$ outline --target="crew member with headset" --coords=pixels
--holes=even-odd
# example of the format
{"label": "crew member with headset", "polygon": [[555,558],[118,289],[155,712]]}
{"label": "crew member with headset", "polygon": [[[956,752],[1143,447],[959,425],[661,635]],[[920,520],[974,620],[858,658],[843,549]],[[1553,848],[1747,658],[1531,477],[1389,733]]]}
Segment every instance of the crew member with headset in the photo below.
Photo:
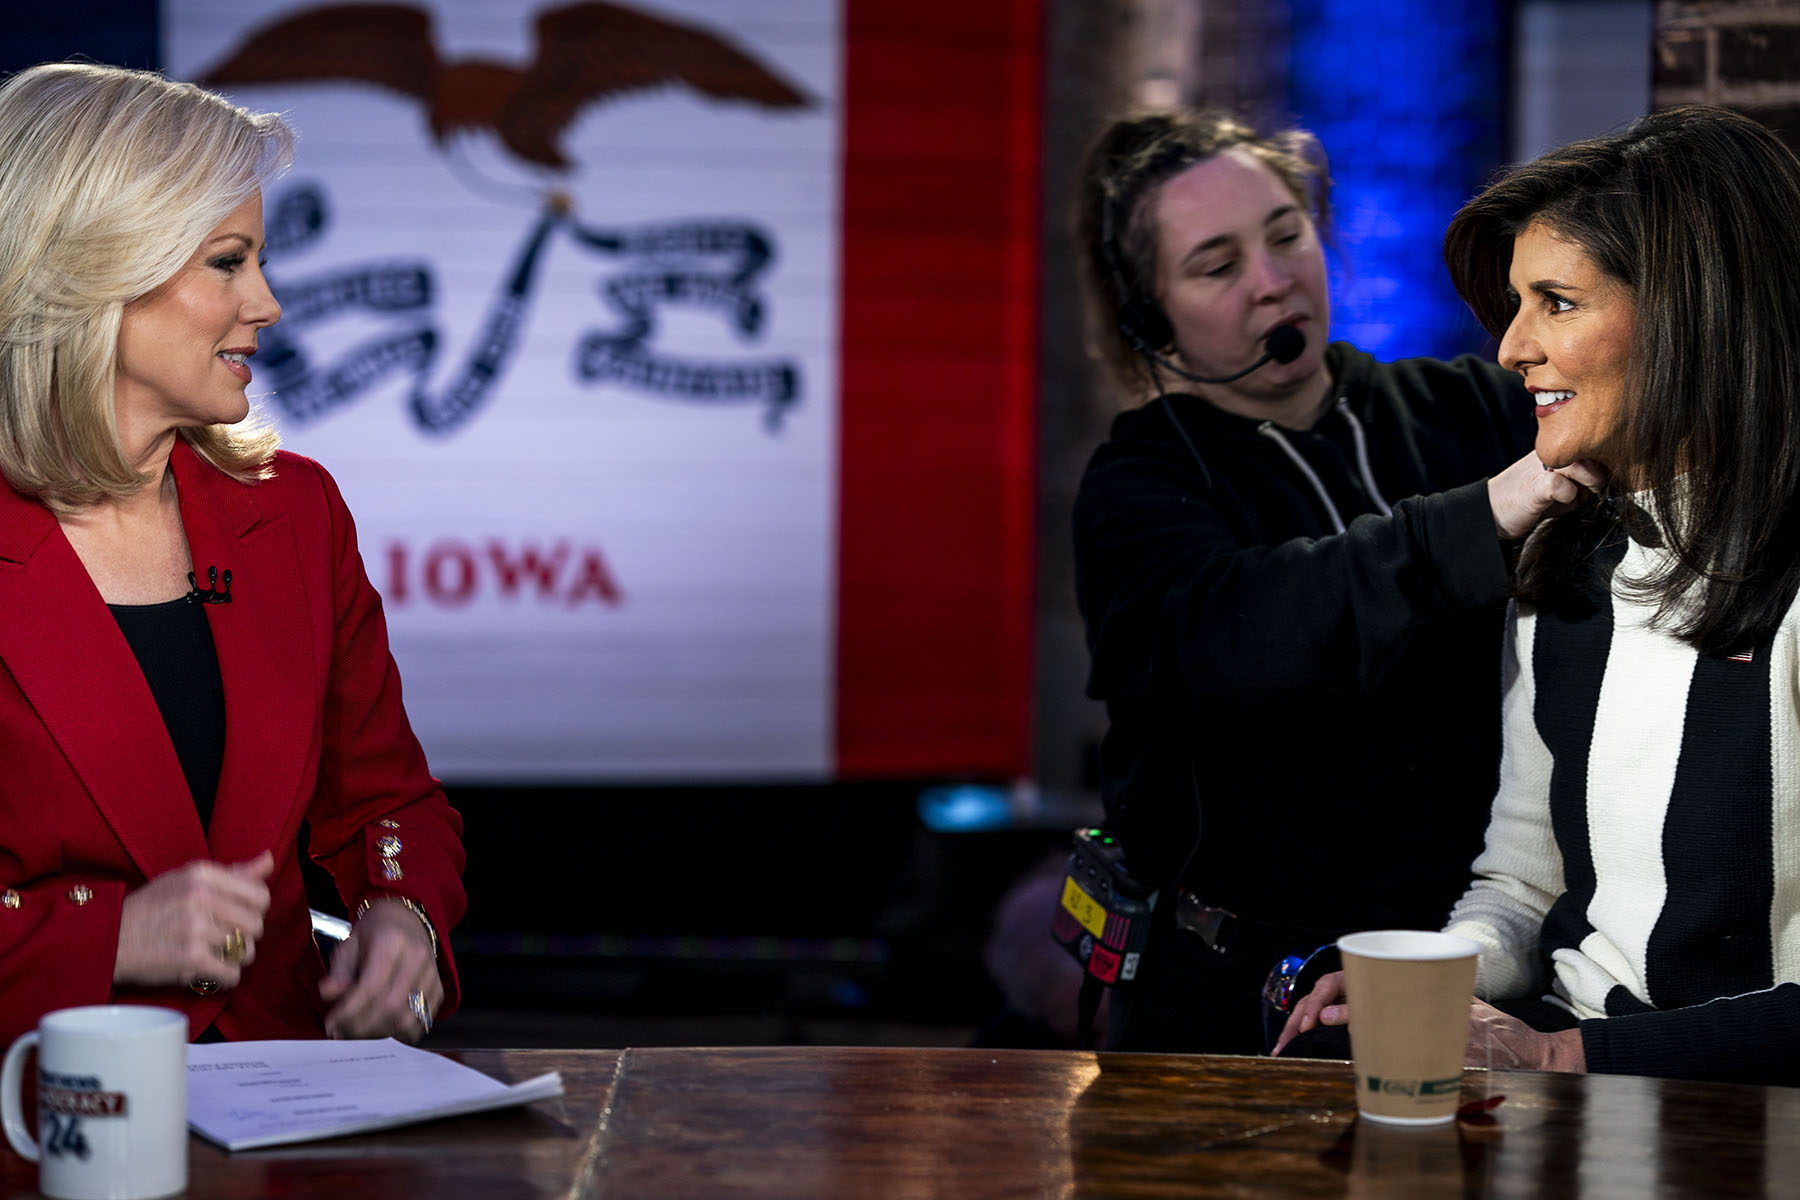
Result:
{"label": "crew member with headset", "polygon": [[1147,402],[1120,415],[1084,473],[1074,514],[1077,590],[1091,654],[1090,693],[1109,707],[1101,764],[1104,805],[1131,874],[1159,894],[1136,979],[1113,996],[1106,1044],[1113,1049],[1260,1054],[1272,1039],[1260,1003],[1274,966],[1358,928],[1440,928],[1480,849],[1498,769],[1501,628],[1514,550],[1535,524],[1600,479],[1588,462],[1546,472],[1533,453],[1533,403],[1514,376],[1474,357],[1379,362],[1348,343],[1328,343],[1329,304],[1321,236],[1329,221],[1329,180],[1316,139],[1298,130],[1267,138],[1225,113],[1175,111],[1126,118],[1106,129],[1084,163],[1077,213],[1097,331],[1122,385]]}

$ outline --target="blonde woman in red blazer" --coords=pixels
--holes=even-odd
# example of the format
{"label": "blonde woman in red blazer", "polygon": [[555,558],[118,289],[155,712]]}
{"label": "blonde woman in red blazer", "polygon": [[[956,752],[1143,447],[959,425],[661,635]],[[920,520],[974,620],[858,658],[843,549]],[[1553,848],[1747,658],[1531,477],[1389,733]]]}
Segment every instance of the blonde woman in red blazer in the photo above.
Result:
{"label": "blonde woman in red blazer", "polygon": [[[331,477],[313,461],[275,450],[273,433],[250,423],[245,391],[258,334],[281,315],[261,272],[261,184],[290,158],[292,136],[279,116],[248,113],[216,95],[143,72],[58,63],[21,72],[0,88],[0,697],[0,1044],[57,1007],[104,1002],[161,1004],[186,1010],[193,1037],[421,1036],[457,1002],[447,933],[463,913],[461,824],[429,770],[405,715],[379,600],[363,569],[350,516]],[[312,857],[328,868],[357,920],[327,974],[313,941],[295,839],[304,818]],[[166,663],[173,620],[204,652]]]}

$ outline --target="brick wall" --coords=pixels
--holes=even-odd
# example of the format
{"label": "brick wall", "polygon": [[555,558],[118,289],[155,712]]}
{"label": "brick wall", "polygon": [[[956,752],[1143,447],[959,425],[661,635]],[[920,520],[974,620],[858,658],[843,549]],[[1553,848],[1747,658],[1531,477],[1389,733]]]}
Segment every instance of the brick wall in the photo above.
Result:
{"label": "brick wall", "polygon": [[1191,104],[1211,104],[1239,112],[1265,131],[1284,128],[1293,121],[1287,105],[1287,54],[1290,38],[1290,6],[1287,0],[1267,0],[1254,4],[1216,2],[1197,4],[1182,86],[1182,99]]}
{"label": "brick wall", "polygon": [[1657,7],[1652,99],[1657,107],[1686,103],[1714,103],[1747,113],[1777,130],[1790,144],[1800,149],[1800,0],[1661,0]]}

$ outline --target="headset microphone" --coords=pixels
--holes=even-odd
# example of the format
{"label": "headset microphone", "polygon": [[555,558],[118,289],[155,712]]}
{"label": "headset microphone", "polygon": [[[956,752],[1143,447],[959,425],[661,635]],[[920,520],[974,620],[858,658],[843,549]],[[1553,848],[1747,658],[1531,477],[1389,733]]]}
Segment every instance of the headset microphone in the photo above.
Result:
{"label": "headset microphone", "polygon": [[1191,373],[1168,359],[1160,359],[1161,364],[1179,376],[1194,382],[1209,384],[1222,384],[1236,381],[1272,361],[1281,364],[1287,364],[1298,358],[1304,351],[1306,342],[1304,333],[1294,325],[1282,324],[1273,328],[1263,339],[1265,353],[1249,366],[1235,373],[1222,377],[1204,377]]}
{"label": "headset microphone", "polygon": [[1283,324],[1275,327],[1265,336],[1264,343],[1269,356],[1278,364],[1284,365],[1297,359],[1304,351],[1306,342],[1304,333],[1292,324]]}

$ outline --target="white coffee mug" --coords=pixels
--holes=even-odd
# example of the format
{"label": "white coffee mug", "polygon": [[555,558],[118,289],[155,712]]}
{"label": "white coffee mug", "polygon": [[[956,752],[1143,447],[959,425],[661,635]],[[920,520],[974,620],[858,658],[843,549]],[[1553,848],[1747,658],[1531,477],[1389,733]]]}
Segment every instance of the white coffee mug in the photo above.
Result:
{"label": "white coffee mug", "polygon": [[[19,1154],[39,1164],[40,1191],[59,1200],[149,1200],[182,1192],[187,1184],[186,1016],[172,1009],[110,1005],[63,1009],[43,1016],[37,1029],[20,1036],[8,1050],[0,1070],[0,1111],[7,1139]],[[33,1045],[38,1051],[39,1142],[31,1138],[22,1112],[21,1083],[26,1057]]]}

